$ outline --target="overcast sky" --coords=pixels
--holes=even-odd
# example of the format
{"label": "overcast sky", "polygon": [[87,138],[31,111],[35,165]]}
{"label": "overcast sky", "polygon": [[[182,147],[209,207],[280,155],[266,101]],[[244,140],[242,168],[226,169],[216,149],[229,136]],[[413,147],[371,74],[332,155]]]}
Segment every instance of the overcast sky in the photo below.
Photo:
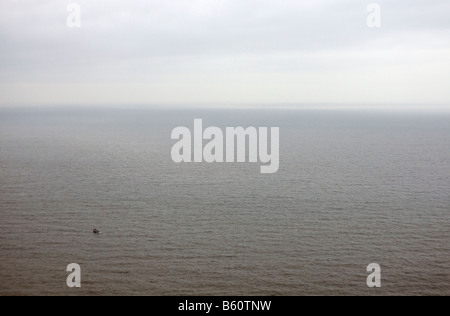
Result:
{"label": "overcast sky", "polygon": [[[266,104],[301,103],[390,104],[394,103],[439,104],[450,107],[450,0],[444,0],[228,0],[80,0],[76,1],[54,0],[1,0],[0,8],[0,106],[83,104],[232,104],[243,103]],[[369,28],[367,24],[367,6],[374,2],[381,6],[381,28]],[[74,2],[81,6],[81,28],[67,27],[67,6]]]}

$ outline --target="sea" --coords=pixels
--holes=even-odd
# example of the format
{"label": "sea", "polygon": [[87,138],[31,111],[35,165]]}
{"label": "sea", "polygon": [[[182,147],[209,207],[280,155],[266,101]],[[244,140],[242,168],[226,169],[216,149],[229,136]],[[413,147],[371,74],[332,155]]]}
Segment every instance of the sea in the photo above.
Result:
{"label": "sea", "polygon": [[[450,295],[450,113],[400,110],[314,109],[137,108],[127,107],[95,108],[31,108],[0,108],[0,295],[149,295],[292,296],[333,295]],[[280,127],[280,168],[276,174],[260,174],[260,163],[173,163],[171,131],[180,125],[193,129],[194,119],[202,119],[204,126],[233,127]],[[69,288],[67,266],[73,262],[80,266],[81,288]],[[367,266],[373,263],[380,265],[381,288],[369,288]],[[101,234],[92,234],[94,228],[100,229]]]}

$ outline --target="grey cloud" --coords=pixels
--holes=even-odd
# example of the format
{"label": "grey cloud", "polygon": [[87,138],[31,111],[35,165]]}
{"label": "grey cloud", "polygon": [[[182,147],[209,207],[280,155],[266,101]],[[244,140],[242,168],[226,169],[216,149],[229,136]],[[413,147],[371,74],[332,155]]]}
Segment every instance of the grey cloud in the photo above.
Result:
{"label": "grey cloud", "polygon": [[[377,1],[333,0],[155,0],[151,1],[129,0],[72,0],[82,6],[82,28],[70,30],[66,25],[67,5],[73,1],[47,0],[5,0],[0,2],[0,82],[43,82],[100,80],[104,81],[113,80],[142,81],[152,74],[182,74],[186,72],[202,72],[206,74],[227,69],[238,71],[323,71],[324,67],[335,68],[353,67],[361,56],[367,56],[360,62],[384,60],[372,55],[372,50],[388,50],[399,46],[409,49],[441,50],[448,49],[448,40],[450,33],[450,2],[446,0],[381,0]],[[367,27],[366,22],[367,15],[366,8],[370,2],[378,2],[382,8],[382,28],[374,30]],[[340,65],[332,65],[338,55],[344,51],[361,52],[360,56],[350,63],[344,59]]]}
{"label": "grey cloud", "polygon": [[105,59],[120,59],[188,55],[251,53],[297,50],[321,50],[360,45],[377,37],[395,36],[395,32],[406,30],[419,30],[450,29],[448,15],[450,5],[449,1],[379,1],[383,9],[383,32],[370,32],[365,24],[367,1],[275,1],[271,0],[249,1],[206,1],[81,1],[83,25],[82,30],[69,30],[65,25],[67,3],[59,1],[19,1],[2,1],[1,22],[2,64],[22,65],[43,63],[48,65],[66,63],[87,64]]}

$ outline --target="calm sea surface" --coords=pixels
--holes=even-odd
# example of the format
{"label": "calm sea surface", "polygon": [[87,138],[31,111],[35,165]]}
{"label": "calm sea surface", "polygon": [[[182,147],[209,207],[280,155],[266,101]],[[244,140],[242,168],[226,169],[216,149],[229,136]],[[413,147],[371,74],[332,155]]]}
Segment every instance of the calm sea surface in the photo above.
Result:
{"label": "calm sea surface", "polygon": [[[357,111],[192,110],[100,110],[0,110],[0,295],[352,295],[450,295],[450,114],[392,113]],[[202,118],[205,126],[280,126],[280,171],[273,175],[260,175],[259,164],[174,164],[171,159],[171,130],[179,125],[193,128],[194,118]],[[382,289],[369,289],[366,284],[367,267],[372,262],[382,266]],[[77,262],[82,268],[82,289],[68,289],[66,266]],[[98,236],[91,234],[94,226],[103,232]]]}

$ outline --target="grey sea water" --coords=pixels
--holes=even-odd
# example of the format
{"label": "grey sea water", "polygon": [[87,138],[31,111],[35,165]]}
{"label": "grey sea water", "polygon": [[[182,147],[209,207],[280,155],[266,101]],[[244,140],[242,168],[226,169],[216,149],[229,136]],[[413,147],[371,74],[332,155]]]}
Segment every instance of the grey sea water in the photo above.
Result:
{"label": "grey sea water", "polygon": [[[450,295],[450,115],[400,112],[273,110],[100,110],[5,110],[0,110],[0,295],[367,295]],[[202,118],[205,126],[280,126],[280,171],[272,175],[259,174],[260,164],[176,164],[171,161],[171,130],[178,126],[192,127],[194,118]],[[68,289],[66,266],[71,263],[79,263],[82,270],[82,289]],[[382,266],[382,289],[368,289],[366,268],[372,262]],[[95,226],[103,232],[98,237],[91,233]]]}

